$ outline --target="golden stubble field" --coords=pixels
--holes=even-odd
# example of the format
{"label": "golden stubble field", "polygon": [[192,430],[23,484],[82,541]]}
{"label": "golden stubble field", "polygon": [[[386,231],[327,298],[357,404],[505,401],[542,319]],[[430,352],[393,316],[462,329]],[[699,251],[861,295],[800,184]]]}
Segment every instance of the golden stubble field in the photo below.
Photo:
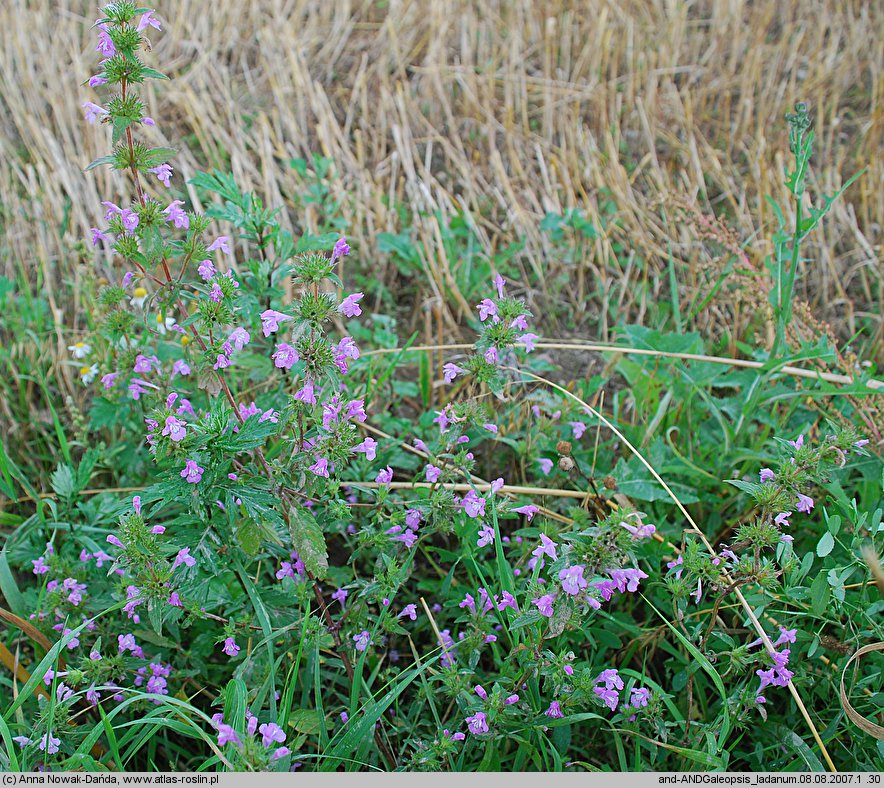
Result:
{"label": "golden stubble field", "polygon": [[[710,290],[723,260],[705,234],[703,213],[723,216],[746,251],[748,270],[762,271],[774,220],[764,194],[788,203],[781,176],[788,159],[784,114],[798,98],[809,102],[818,128],[812,193],[835,191],[858,168],[868,169],[810,240],[799,294],[814,315],[848,338],[862,323],[881,334],[881,244],[884,201],[882,153],[884,29],[873,3],[830,0],[675,2],[390,0],[386,2],[283,0],[164,0],[157,8],[165,30],[152,35],[151,63],[174,78],[170,83],[149,82],[148,107],[157,124],[147,141],[177,147],[176,184],[211,163],[230,168],[244,189],[258,192],[269,205],[287,204],[304,185],[288,161],[317,153],[335,161],[330,184],[362,264],[390,285],[399,274],[373,254],[377,232],[401,230],[401,210],[424,216],[415,225],[425,269],[424,297],[444,302],[444,321],[453,328],[470,305],[458,287],[439,226],[458,212],[468,217],[487,251],[525,239],[518,264],[534,283],[531,297],[542,311],[546,284],[565,273],[574,283],[562,291],[580,324],[605,301],[610,307],[594,321],[593,338],[609,339],[611,315],[641,322],[653,298],[668,298],[670,255],[684,304]],[[0,52],[0,239],[0,274],[21,277],[23,269],[56,310],[59,350],[66,344],[62,333],[80,324],[78,297],[90,277],[114,272],[111,258],[98,259],[82,242],[101,219],[100,200],[124,197],[125,182],[108,171],[82,172],[87,162],[107,152],[108,132],[84,122],[80,104],[102,98],[83,81],[98,69],[92,26],[98,6],[75,0],[6,0],[0,7],[4,42]],[[537,226],[545,214],[579,208],[604,231],[567,270]],[[749,286],[723,290],[690,326],[710,334],[751,314],[764,299]],[[283,215],[294,232],[316,225],[310,207]]]}

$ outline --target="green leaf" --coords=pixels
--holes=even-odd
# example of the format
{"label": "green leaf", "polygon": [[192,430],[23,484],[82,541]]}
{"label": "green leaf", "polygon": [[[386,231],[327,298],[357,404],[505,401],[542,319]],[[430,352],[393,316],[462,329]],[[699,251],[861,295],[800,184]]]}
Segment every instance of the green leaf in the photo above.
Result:
{"label": "green leaf", "polygon": [[823,614],[827,607],[830,594],[830,587],[828,583],[825,571],[821,571],[814,580],[811,586],[811,607],[813,614],[818,616]]}
{"label": "green leaf", "polygon": [[305,508],[292,508],[289,512],[289,529],[293,546],[308,571],[319,579],[325,578],[328,568],[328,559],[326,542],[322,531],[314,516]]}
{"label": "green leaf", "polygon": [[18,587],[7,560],[7,549],[5,545],[0,554],[0,590],[5,598],[10,611],[21,617],[25,612],[25,606],[24,599]]}
{"label": "green leaf", "polygon": [[76,491],[76,488],[73,471],[69,465],[59,465],[55,472],[51,475],[51,485],[55,493],[61,498],[68,499],[72,497]]}
{"label": "green leaf", "polygon": [[835,547],[835,540],[832,534],[828,531],[823,534],[818,543],[816,550],[817,555],[822,558],[829,555]]}
{"label": "green leaf", "polygon": [[749,482],[742,480],[724,480],[729,484],[736,487],[749,495],[755,497],[761,486],[760,484],[753,482]]}
{"label": "green leaf", "polygon": [[319,733],[320,727],[320,717],[317,711],[312,709],[297,709],[293,710],[289,718],[289,724],[297,732],[309,735],[315,735]]}
{"label": "green leaf", "polygon": [[162,73],[152,68],[144,66],[142,70],[142,75],[145,77],[163,80],[169,80],[169,77]]}
{"label": "green leaf", "polygon": [[143,163],[148,167],[153,167],[166,162],[177,153],[176,149],[164,147],[152,148],[144,154]]}
{"label": "green leaf", "polygon": [[94,160],[84,169],[84,172],[87,172],[91,170],[100,166],[109,165],[113,165],[117,159],[113,156],[108,154],[108,156],[104,156]]}

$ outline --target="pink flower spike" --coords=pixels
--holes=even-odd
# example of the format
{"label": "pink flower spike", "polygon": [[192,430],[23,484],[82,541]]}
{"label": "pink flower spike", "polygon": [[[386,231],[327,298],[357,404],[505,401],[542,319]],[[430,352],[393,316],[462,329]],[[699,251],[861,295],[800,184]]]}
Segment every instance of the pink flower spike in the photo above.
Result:
{"label": "pink flower spike", "polygon": [[162,29],[159,21],[153,18],[153,14],[155,14],[155,10],[150,10],[142,15],[137,27],[137,32],[142,32],[149,26],[154,28],[158,31]]}
{"label": "pink flower spike", "polygon": [[358,303],[364,296],[364,294],[360,292],[347,296],[336,309],[348,317],[356,317],[362,314],[362,311]]}
{"label": "pink flower spike", "polygon": [[230,250],[228,245],[229,237],[221,235],[211,245],[207,247],[207,251],[220,251],[226,254],[230,254]]}

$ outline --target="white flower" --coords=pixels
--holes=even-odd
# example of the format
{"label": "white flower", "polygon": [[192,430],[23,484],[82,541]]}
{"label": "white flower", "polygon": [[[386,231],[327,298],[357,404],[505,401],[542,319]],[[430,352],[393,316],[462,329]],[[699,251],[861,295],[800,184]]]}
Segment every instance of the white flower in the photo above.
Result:
{"label": "white flower", "polygon": [[137,308],[143,308],[144,304],[148,297],[148,293],[146,289],[142,287],[136,287],[133,292],[133,298],[129,300],[131,305]]}
{"label": "white flower", "polygon": [[73,357],[78,360],[86,357],[90,353],[92,349],[90,345],[82,342],[78,342],[73,345],[68,346],[68,350],[72,353]]}
{"label": "white flower", "polygon": [[176,320],[172,317],[163,318],[161,314],[156,315],[157,329],[161,335],[164,335],[176,325]]}
{"label": "white flower", "polygon": [[79,375],[84,385],[89,385],[94,381],[99,372],[99,368],[97,364],[93,364],[92,366],[85,366],[80,369]]}

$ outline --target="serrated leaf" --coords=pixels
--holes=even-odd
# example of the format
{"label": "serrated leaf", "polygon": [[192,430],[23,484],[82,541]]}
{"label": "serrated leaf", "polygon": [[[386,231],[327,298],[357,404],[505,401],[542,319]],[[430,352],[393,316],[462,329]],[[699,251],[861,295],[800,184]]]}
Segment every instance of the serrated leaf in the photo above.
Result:
{"label": "serrated leaf", "polygon": [[307,510],[303,508],[292,508],[289,513],[289,529],[293,546],[308,571],[319,579],[324,577],[328,569],[328,559],[326,542],[322,530],[313,515]]}
{"label": "serrated leaf", "polygon": [[832,534],[828,531],[823,534],[818,543],[816,550],[817,556],[822,557],[828,556],[834,548],[835,544],[835,540]]}
{"label": "serrated leaf", "polygon": [[166,162],[177,154],[177,149],[164,147],[152,148],[144,154],[143,162],[148,167],[153,167]]}
{"label": "serrated leaf", "polygon": [[724,480],[729,484],[754,497],[757,493],[761,485],[757,483],[740,480]]}
{"label": "serrated leaf", "polygon": [[76,490],[73,470],[67,465],[59,465],[55,472],[51,475],[51,486],[55,493],[62,498],[66,499],[72,497]]}
{"label": "serrated leaf", "polygon": [[263,530],[259,525],[252,521],[246,520],[241,523],[237,529],[237,538],[241,546],[248,556],[253,557],[257,554],[260,548],[263,536]]}

